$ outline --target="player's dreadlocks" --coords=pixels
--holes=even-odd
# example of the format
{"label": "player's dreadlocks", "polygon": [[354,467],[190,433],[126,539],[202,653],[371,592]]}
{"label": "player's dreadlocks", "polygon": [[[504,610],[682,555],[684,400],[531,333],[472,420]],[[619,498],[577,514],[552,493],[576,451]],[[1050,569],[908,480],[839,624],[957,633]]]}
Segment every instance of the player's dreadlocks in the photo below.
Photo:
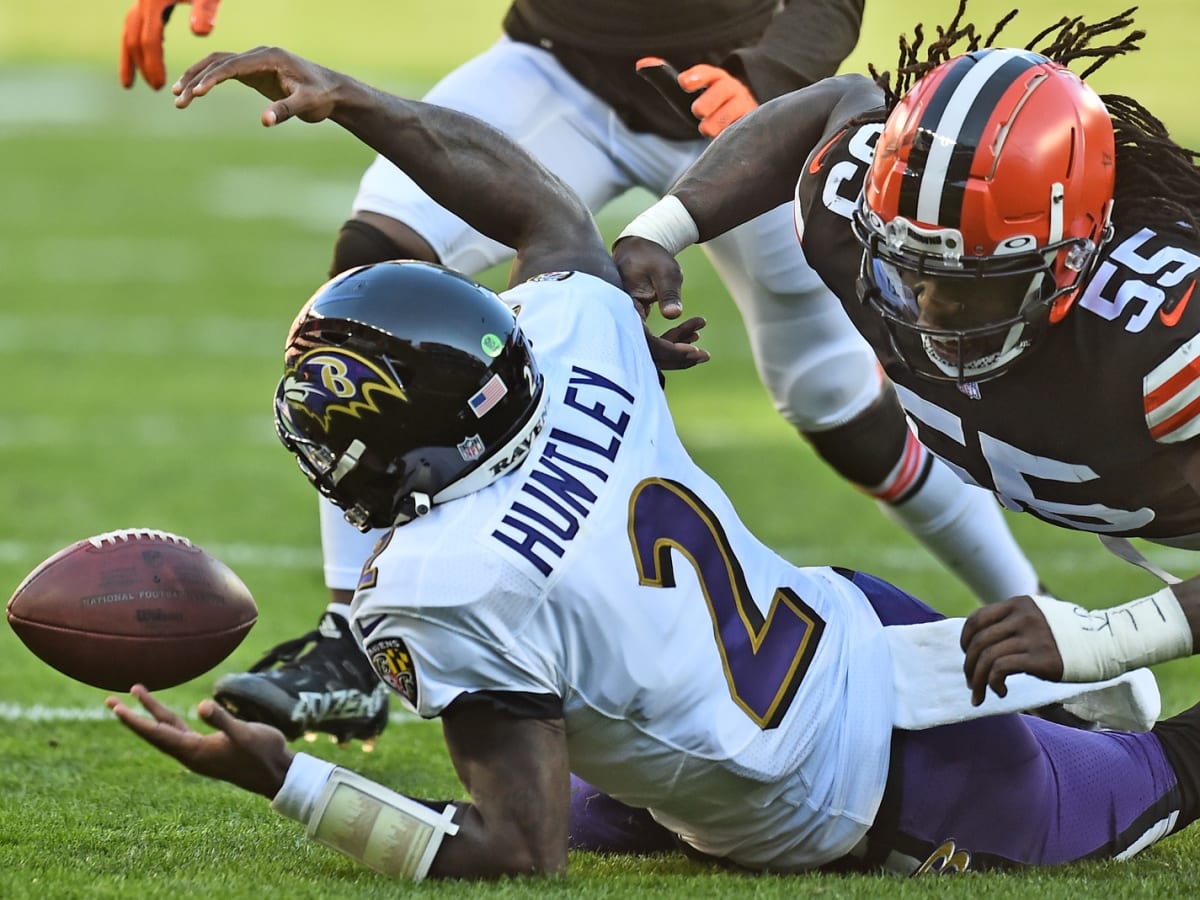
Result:
{"label": "player's dreadlocks", "polygon": [[[1183,220],[1200,233],[1200,154],[1174,143],[1163,123],[1138,102],[1124,95],[1108,94],[1100,95],[1113,122],[1116,147],[1116,179],[1113,224],[1132,218],[1151,226],[1171,226]],[[900,55],[893,84],[891,73],[868,69],[885,95],[886,109],[889,113],[917,80],[953,56],[996,45],[997,38],[1019,11],[1013,8],[984,37],[974,23],[963,22],[968,0],[960,0],[956,14],[947,26],[936,26],[937,38],[925,46],[924,25],[917,24],[911,42],[904,34],[899,39]],[[1081,16],[1065,17],[1039,32],[1024,47],[1064,66],[1083,59],[1092,60],[1080,75],[1085,78],[1113,58],[1140,49],[1137,42],[1146,36],[1144,30],[1130,30],[1114,44],[1092,47],[1092,39],[1131,27],[1136,6],[1102,21],[1088,25]]]}

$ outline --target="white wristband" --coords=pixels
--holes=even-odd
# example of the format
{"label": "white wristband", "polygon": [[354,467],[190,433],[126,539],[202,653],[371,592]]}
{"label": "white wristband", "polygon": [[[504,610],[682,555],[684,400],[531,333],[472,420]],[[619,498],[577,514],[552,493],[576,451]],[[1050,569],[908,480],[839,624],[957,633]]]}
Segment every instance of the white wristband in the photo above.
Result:
{"label": "white wristband", "polygon": [[316,802],[335,767],[333,764],[301,752],[295,754],[280,790],[271,803],[271,807],[276,813],[305,824]]}
{"label": "white wristband", "polygon": [[1033,600],[1046,619],[1063,661],[1063,681],[1072,682],[1105,680],[1132,669],[1189,655],[1194,648],[1190,625],[1176,597],[1168,586],[1153,594],[1105,610],[1087,610],[1077,605],[1045,596],[1034,596]]}
{"label": "white wristband", "polygon": [[640,237],[657,243],[674,256],[687,247],[697,242],[699,238],[699,230],[692,216],[676,196],[667,195],[641,213],[620,233],[617,240],[626,237]]}

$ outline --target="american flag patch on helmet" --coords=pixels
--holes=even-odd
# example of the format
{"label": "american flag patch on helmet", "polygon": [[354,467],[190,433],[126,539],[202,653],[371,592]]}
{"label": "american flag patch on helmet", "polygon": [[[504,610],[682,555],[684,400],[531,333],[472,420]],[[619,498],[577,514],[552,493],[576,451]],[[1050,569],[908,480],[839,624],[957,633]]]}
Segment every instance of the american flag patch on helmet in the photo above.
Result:
{"label": "american flag patch on helmet", "polygon": [[499,375],[495,374],[483,387],[483,388],[468,400],[469,405],[476,417],[480,418],[495,406],[507,393],[508,389]]}

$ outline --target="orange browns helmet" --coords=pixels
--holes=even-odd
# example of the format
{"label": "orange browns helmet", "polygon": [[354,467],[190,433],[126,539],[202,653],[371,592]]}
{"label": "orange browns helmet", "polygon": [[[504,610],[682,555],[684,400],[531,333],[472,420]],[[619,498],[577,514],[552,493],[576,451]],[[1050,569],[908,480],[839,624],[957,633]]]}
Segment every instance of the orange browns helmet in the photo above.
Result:
{"label": "orange browns helmet", "polygon": [[[854,218],[855,231],[865,248],[863,271],[867,302],[887,317],[906,318],[905,298],[891,295],[899,285],[894,268],[955,278],[1028,275],[1030,279],[1020,310],[1024,319],[1058,322],[1068,311],[1111,230],[1109,224],[1115,177],[1115,148],[1112,122],[1100,98],[1072,71],[1028,50],[988,49],[963,54],[935,68],[915,84],[886,119]],[[1012,343],[1028,346],[1028,335]]]}

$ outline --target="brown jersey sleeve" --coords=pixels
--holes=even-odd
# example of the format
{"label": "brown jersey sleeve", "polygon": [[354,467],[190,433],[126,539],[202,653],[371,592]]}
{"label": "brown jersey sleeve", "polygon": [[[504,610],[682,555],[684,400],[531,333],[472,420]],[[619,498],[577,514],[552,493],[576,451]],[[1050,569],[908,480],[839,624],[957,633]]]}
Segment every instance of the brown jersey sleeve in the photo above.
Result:
{"label": "brown jersey sleeve", "polygon": [[835,74],[858,42],[864,7],[864,0],[793,0],[773,19],[757,43],[732,52],[724,67],[747,84],[760,102],[803,87]]}

